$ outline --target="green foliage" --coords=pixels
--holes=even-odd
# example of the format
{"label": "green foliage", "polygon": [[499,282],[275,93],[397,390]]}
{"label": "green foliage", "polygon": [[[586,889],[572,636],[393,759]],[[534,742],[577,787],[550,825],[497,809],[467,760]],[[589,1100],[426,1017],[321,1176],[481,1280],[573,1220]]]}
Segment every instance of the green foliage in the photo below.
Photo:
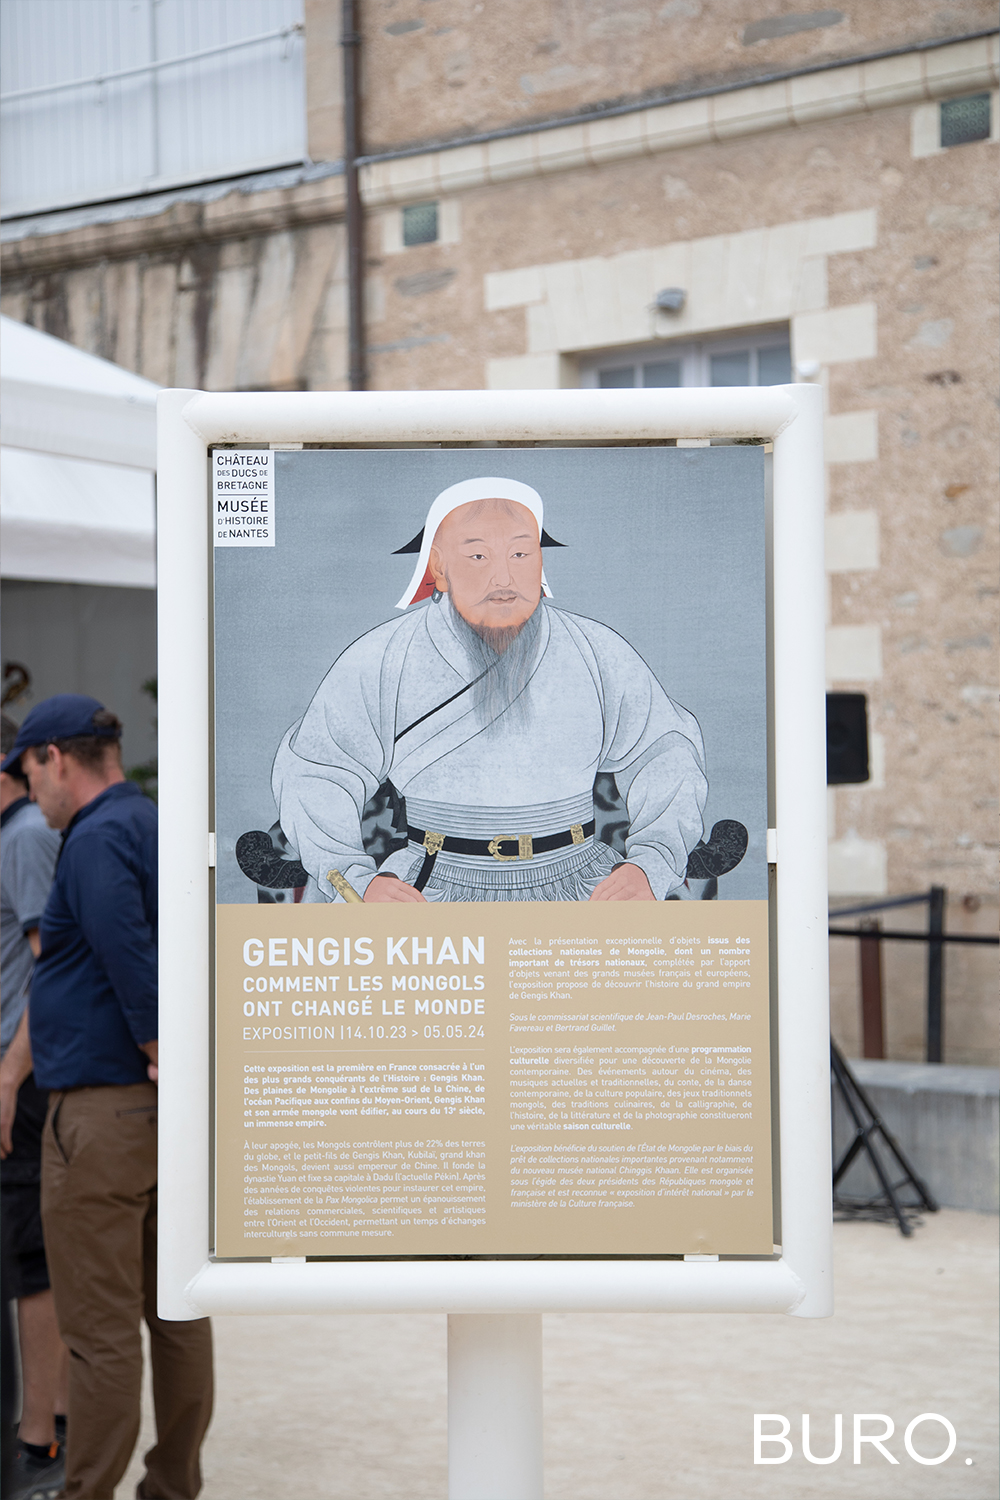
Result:
{"label": "green foliage", "polygon": [[137,783],[145,794],[153,801],[157,802],[158,780],[158,767],[156,759],[126,769],[126,779]]}
{"label": "green foliage", "polygon": [[[138,784],[144,793],[156,803],[158,790],[158,762],[155,758],[147,762],[132,767],[126,770],[126,778]],[[155,704],[158,700],[158,683],[155,676],[142,683],[142,691],[150,697]],[[155,727],[156,721],[155,716],[152,722]]]}

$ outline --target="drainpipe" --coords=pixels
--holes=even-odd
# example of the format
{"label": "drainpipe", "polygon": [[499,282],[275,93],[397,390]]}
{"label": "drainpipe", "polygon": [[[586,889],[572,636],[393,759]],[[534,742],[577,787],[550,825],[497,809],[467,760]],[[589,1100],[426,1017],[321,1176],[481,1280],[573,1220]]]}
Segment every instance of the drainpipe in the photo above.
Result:
{"label": "drainpipe", "polygon": [[348,315],[349,337],[348,377],[350,390],[365,390],[365,343],[363,289],[363,223],[357,160],[360,154],[360,72],[361,38],[357,24],[357,0],[342,0],[343,119],[348,277]]}

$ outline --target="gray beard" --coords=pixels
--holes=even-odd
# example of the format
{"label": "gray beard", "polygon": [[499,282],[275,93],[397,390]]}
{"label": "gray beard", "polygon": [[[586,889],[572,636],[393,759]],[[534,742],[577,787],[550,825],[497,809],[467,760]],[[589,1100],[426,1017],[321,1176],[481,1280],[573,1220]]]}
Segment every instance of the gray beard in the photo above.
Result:
{"label": "gray beard", "polygon": [[533,670],[541,624],[541,604],[520,627],[474,627],[456,610],[452,610],[454,628],[470,660],[474,677],[481,678],[472,690],[474,711],[487,733],[525,726],[531,719],[530,699],[526,691]]}

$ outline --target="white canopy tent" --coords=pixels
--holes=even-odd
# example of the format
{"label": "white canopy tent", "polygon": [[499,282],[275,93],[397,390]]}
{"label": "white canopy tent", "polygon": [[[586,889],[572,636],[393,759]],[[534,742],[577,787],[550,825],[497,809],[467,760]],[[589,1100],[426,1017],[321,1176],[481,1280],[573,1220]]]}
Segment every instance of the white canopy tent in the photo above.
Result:
{"label": "white canopy tent", "polygon": [[0,321],[0,572],[6,578],[147,588],[155,588],[155,383],[5,316]]}

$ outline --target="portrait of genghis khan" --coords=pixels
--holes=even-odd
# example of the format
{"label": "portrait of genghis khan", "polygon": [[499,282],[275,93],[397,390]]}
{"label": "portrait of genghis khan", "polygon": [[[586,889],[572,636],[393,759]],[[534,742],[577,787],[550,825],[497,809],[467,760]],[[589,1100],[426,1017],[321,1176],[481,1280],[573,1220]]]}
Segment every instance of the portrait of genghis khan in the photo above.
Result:
{"label": "portrait of genghis khan", "polygon": [[[272,783],[284,843],[306,872],[305,901],[620,901],[665,899],[684,883],[691,851],[699,844],[708,785],[701,731],[695,716],[672,700],[636,650],[611,627],[557,607],[545,577],[542,548],[558,546],[544,530],[542,498],[527,484],[486,476],[455,483],[435,498],[420,534],[401,551],[418,553],[412,581],[397,606],[399,616],[356,639],[334,662],[300,721],[285,733],[273,762]],[[361,836],[365,807],[389,783],[404,809],[406,842],[377,865]],[[599,773],[611,774],[628,813],[623,856],[595,837],[594,786]]]}

